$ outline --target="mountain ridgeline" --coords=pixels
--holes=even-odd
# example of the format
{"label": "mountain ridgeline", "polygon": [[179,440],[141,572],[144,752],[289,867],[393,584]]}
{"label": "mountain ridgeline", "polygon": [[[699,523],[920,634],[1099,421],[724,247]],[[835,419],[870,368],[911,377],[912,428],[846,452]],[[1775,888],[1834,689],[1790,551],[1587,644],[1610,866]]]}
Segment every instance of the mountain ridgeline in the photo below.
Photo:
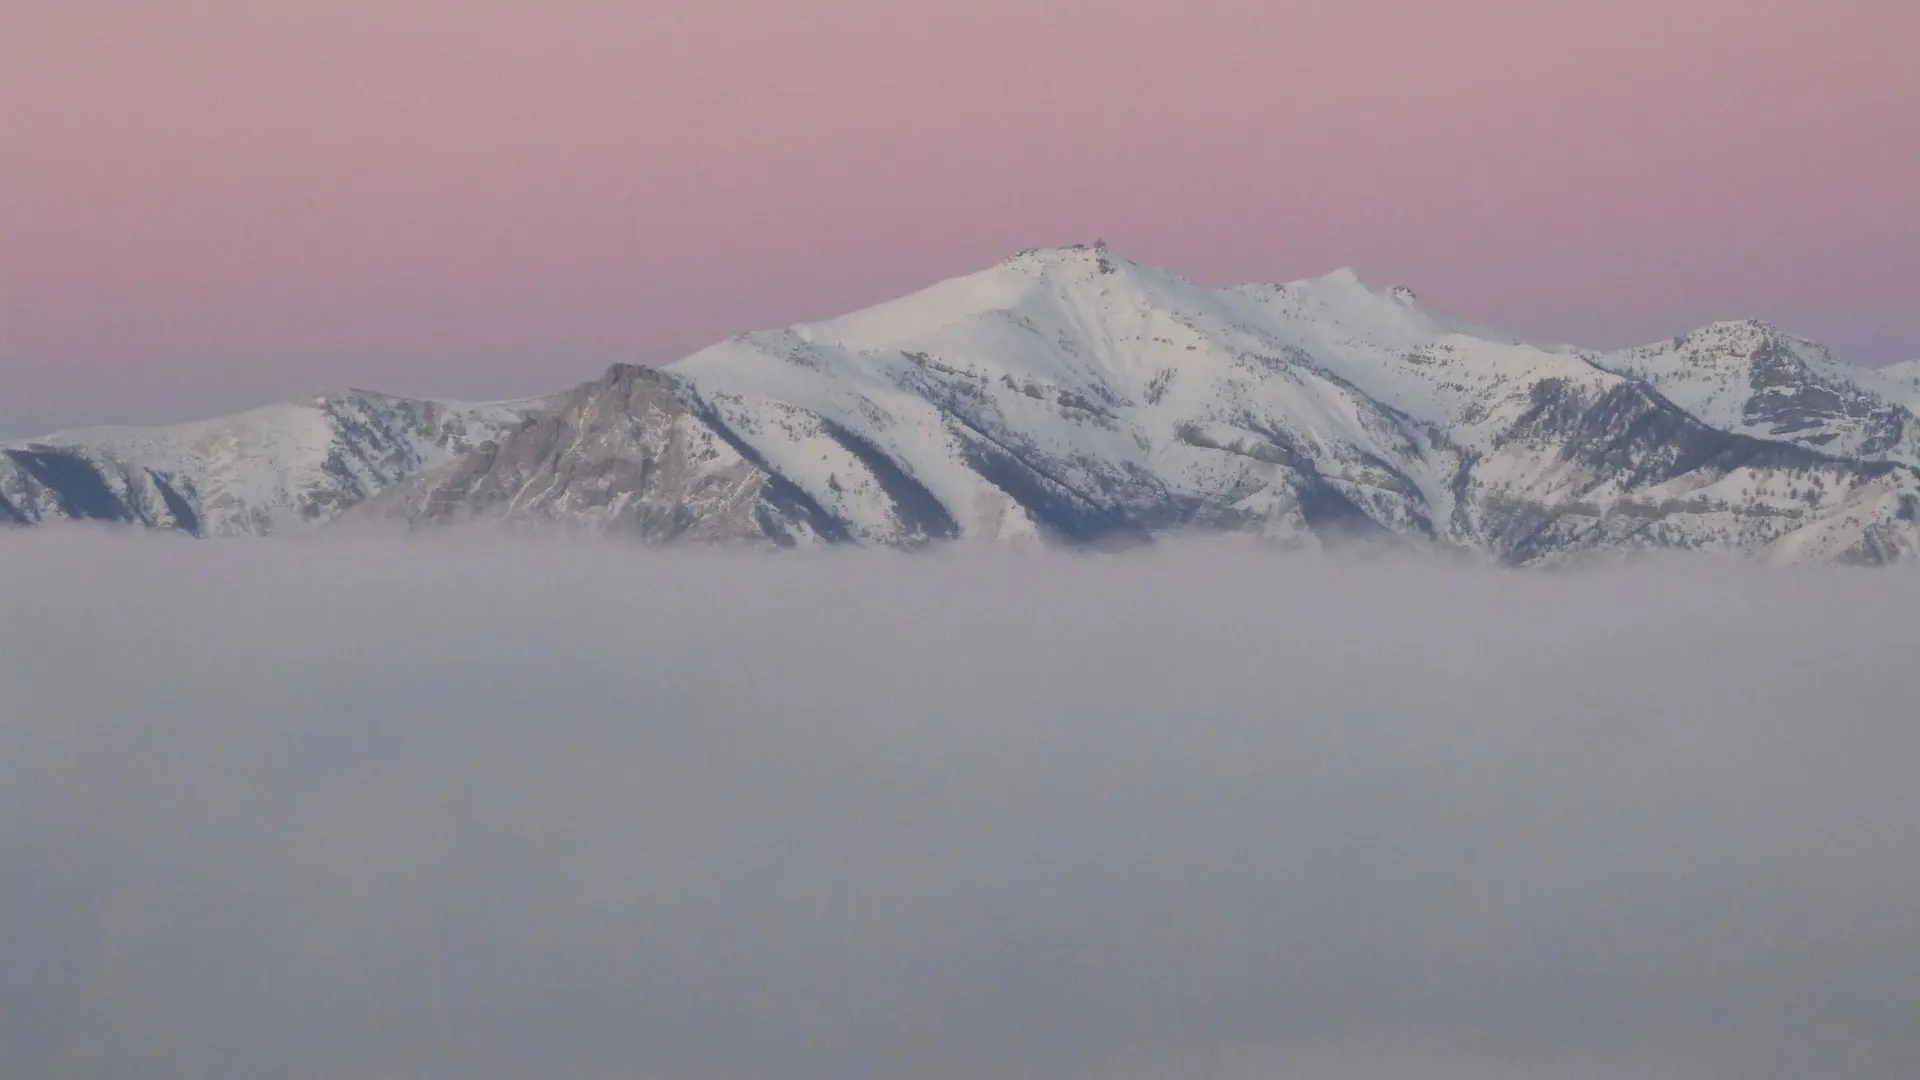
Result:
{"label": "mountain ridgeline", "polygon": [[1772,561],[1883,563],[1920,554],[1920,362],[1866,370],[1761,322],[1724,322],[1656,345],[1611,353],[1535,345],[1433,316],[1406,289],[1373,287],[1348,270],[1297,283],[1208,289],[1093,246],[1024,252],[994,267],[840,319],[736,337],[660,369],[617,364],[598,380],[543,400],[487,405],[423,402],[353,391],[170,429],[83,429],[0,449],[0,524],[95,518],[207,536],[284,534],[351,522],[418,529],[487,525],[630,537],[647,543],[858,544],[908,548],[971,540],[1122,546],[1189,531],[1245,533],[1293,548],[1359,541],[1451,549],[1517,565],[1545,565],[1598,553],[1679,550],[1748,554]]}

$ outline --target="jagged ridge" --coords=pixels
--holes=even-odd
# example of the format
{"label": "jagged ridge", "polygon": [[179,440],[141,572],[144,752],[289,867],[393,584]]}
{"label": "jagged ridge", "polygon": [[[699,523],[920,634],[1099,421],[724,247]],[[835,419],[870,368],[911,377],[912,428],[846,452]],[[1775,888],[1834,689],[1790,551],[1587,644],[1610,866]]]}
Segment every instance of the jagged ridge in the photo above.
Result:
{"label": "jagged ridge", "polygon": [[165,427],[117,427],[82,429],[48,435],[0,452],[0,519],[21,523],[69,520],[105,521],[176,530],[198,536],[272,535],[314,527],[406,478],[459,458],[484,440],[499,436],[544,406],[542,402],[470,404],[408,399],[362,391],[318,395],[212,420]]}
{"label": "jagged ridge", "polygon": [[996,266],[836,320],[738,336],[660,370],[618,365],[602,378],[556,398],[527,422],[475,434],[469,451],[372,496],[351,517],[431,525],[490,522],[630,535],[647,542],[862,543],[910,548],[952,539],[1127,544],[1186,529],[1240,531],[1298,547],[1352,538],[1449,547],[1529,566],[1601,551],[1675,549],[1755,553],[1771,559],[1882,562],[1920,552],[1920,369],[1863,370],[1763,323],[1722,323],[1656,346],[1607,354],[1533,345],[1430,314],[1407,289],[1374,287],[1349,270],[1290,284],[1208,289],[1094,246],[1024,252]]}

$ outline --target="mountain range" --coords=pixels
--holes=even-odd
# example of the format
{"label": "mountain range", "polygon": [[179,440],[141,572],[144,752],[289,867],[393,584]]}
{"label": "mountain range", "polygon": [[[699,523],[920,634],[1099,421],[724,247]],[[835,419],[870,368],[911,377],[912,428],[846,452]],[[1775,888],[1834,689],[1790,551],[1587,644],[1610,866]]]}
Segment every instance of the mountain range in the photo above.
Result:
{"label": "mountain range", "polygon": [[597,380],[547,398],[484,404],[414,400],[349,390],[180,426],[70,430],[0,448],[0,524],[96,519],[208,537],[280,535],[359,524],[419,529],[490,525],[626,536],[655,544],[710,542],[779,546],[850,543],[914,549],[957,539],[1123,545],[1188,531],[1245,532],[1293,548],[1361,541],[1451,550],[1516,565],[1547,565],[1598,553],[1680,550],[1749,554],[1771,561],[1881,563],[1920,555],[1920,361],[1869,370],[1760,321],[1721,322],[1647,347],[1608,352],[1535,344],[1429,313],[1406,288],[1374,286],[1347,269],[1307,281],[1210,289],[1094,245],[1026,251],[990,268],[839,319],[738,336],[661,368],[617,364]]}

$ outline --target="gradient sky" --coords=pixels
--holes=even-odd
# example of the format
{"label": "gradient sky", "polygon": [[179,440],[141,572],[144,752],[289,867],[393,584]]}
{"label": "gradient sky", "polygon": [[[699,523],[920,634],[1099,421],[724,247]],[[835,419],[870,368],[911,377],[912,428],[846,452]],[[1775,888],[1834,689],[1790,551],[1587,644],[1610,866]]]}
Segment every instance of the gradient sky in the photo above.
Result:
{"label": "gradient sky", "polygon": [[1434,309],[1545,339],[1611,346],[1661,338],[1718,317],[1764,316],[1870,364],[1920,356],[1920,4],[1893,0],[629,0],[0,0],[0,435],[85,421],[173,419],[344,384],[443,396],[502,396],[559,389],[617,359],[665,362],[734,332],[832,315],[986,265],[1022,247],[1105,238],[1124,253],[1209,283],[1296,278],[1351,264],[1375,281],[1411,284]]}

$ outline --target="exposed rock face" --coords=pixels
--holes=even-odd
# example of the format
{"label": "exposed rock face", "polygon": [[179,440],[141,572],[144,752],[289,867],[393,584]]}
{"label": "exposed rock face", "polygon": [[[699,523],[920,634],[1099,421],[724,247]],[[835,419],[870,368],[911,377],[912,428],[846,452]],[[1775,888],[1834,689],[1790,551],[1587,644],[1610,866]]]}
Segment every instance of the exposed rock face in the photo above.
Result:
{"label": "exposed rock face", "polygon": [[[1862,370],[1762,323],[1722,323],[1657,346],[1608,354],[1534,346],[1430,315],[1406,289],[1377,289],[1347,271],[1297,283],[1210,290],[1095,247],[1025,252],[995,267],[841,319],[737,337],[661,370],[616,365],[604,377],[514,416],[419,412],[392,405],[362,428],[335,417],[326,428],[347,449],[319,456],[321,482],[274,503],[296,521],[323,520],[358,502],[350,518],[430,526],[489,523],[630,536],[649,543],[868,544],[915,548],[950,539],[1126,545],[1184,530],[1240,531],[1293,547],[1354,540],[1449,548],[1513,564],[1542,565],[1610,551],[1689,550],[1752,554],[1768,559],[1880,563],[1920,552],[1920,366]],[[200,520],[200,531],[280,531],[240,527],[198,473],[125,452],[94,482],[73,481],[70,504],[109,516],[110,501],[79,496],[81,490],[118,492],[127,521]]]}
{"label": "exposed rock face", "polygon": [[847,539],[836,520],[785,479],[765,468],[727,428],[703,416],[675,379],[654,369],[617,364],[602,379],[560,396],[544,412],[499,440],[486,442],[454,464],[419,477],[372,501],[358,516],[402,520],[415,525],[483,522],[557,524],[586,532],[622,534],[653,543],[766,539],[780,544]]}
{"label": "exposed rock face", "polygon": [[1839,455],[1920,465],[1920,426],[1914,411],[1920,407],[1920,386],[1907,372],[1911,364],[1875,372],[1842,362],[1818,344],[1793,337],[1761,322],[1719,323],[1660,345],[1595,356],[1595,362],[1611,370],[1649,382],[1655,389],[1712,426],[1763,437],[1783,439]]}
{"label": "exposed rock face", "polygon": [[[1920,490],[1912,470],[1892,462],[1838,460],[1789,442],[1775,442],[1709,428],[1639,383],[1621,384],[1597,393],[1577,390],[1555,380],[1541,380],[1530,388],[1534,405],[1501,434],[1502,448],[1531,448],[1530,481],[1518,495],[1511,485],[1467,484],[1467,500],[1477,507],[1477,527],[1463,531],[1463,540],[1516,564],[1550,561],[1580,552],[1648,549],[1777,550],[1784,556],[1881,562],[1894,551],[1914,550],[1912,530],[1899,527],[1900,496]],[[1851,521],[1842,547],[1805,529],[1828,514]],[[1898,540],[1870,527],[1874,523],[1891,527]]]}

